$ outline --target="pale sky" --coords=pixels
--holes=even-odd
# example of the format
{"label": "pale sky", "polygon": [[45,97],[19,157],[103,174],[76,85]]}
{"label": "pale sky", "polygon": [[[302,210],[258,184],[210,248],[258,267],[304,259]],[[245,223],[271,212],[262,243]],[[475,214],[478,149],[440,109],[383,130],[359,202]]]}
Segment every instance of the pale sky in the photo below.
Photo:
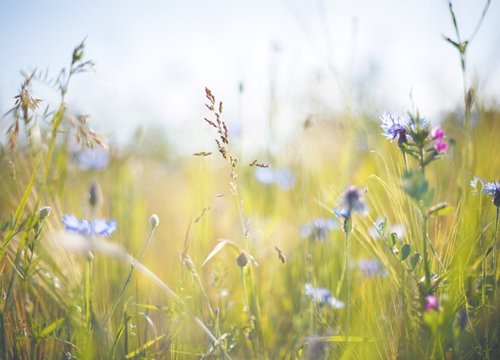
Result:
{"label": "pale sky", "polygon": [[[281,136],[286,138],[307,115],[329,111],[341,111],[349,101],[353,110],[375,115],[386,110],[400,112],[411,109],[410,92],[421,113],[437,120],[443,111],[455,109],[460,104],[462,87],[459,61],[455,50],[443,40],[442,35],[454,36],[446,0],[363,0],[341,1],[286,0],[138,1],[88,1],[76,2],[64,0],[31,1],[1,0],[0,5],[0,112],[4,113],[11,107],[22,80],[19,71],[36,67],[49,70],[54,75],[69,62],[73,48],[86,36],[86,56],[96,62],[97,74],[85,74],[75,78],[68,96],[71,111],[91,114],[91,124],[114,139],[125,139],[139,124],[156,124],[165,128],[169,137],[185,142],[187,151],[200,150],[195,143],[208,135],[202,119],[206,114],[204,107],[204,85],[225,103],[225,120],[242,131],[248,147],[264,146],[273,87],[276,107],[275,122]],[[488,102],[500,97],[500,1],[493,0],[483,25],[469,49],[469,79],[478,81],[480,98]],[[485,2],[477,0],[456,1],[455,8],[464,39],[472,34]],[[36,87],[39,97],[49,96],[45,87]],[[242,95],[237,91],[241,82],[244,88]]]}

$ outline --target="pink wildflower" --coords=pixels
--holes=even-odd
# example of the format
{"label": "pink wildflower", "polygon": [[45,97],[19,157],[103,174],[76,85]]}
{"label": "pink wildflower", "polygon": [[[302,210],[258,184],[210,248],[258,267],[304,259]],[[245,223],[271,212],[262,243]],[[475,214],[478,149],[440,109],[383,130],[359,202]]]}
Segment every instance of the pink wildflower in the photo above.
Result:
{"label": "pink wildflower", "polygon": [[437,142],[434,147],[437,152],[443,152],[447,150],[448,148],[448,144],[444,142]]}
{"label": "pink wildflower", "polygon": [[439,302],[437,297],[433,295],[427,295],[425,298],[425,304],[424,309],[425,311],[434,310],[439,310]]}
{"label": "pink wildflower", "polygon": [[436,141],[434,147],[437,152],[443,152],[447,150],[448,149],[448,145],[447,143],[443,141],[444,136],[444,132],[439,125],[432,129],[431,134],[430,132],[431,139]]}
{"label": "pink wildflower", "polygon": [[444,136],[444,132],[439,125],[435,127],[434,127],[431,132],[430,135],[432,139],[432,140],[436,140],[440,141],[442,140]]}

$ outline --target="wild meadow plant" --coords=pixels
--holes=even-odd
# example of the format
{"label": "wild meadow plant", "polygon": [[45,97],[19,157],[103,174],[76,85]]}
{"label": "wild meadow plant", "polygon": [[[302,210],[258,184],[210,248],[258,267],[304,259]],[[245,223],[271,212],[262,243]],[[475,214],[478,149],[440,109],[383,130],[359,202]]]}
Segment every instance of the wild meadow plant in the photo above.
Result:
{"label": "wild meadow plant", "polygon": [[[426,178],[426,168],[433,162],[442,158],[449,146],[445,141],[445,134],[440,125],[431,128],[428,120],[417,115],[397,115],[385,113],[380,117],[383,133],[390,141],[397,140],[404,162],[404,171],[402,179],[402,188],[406,194],[413,202],[416,208],[421,226],[421,234],[422,238],[420,249],[423,255],[416,251],[416,244],[406,243],[399,247],[396,233],[391,233],[388,239],[391,251],[403,262],[409,261],[410,265],[405,265],[405,269],[416,284],[419,290],[420,304],[424,312],[438,307],[429,305],[432,299],[433,304],[437,304],[436,293],[441,282],[441,278],[431,270],[430,248],[442,272],[447,272],[429,237],[429,217],[437,215],[443,215],[452,210],[445,202],[440,202],[433,206],[435,190],[429,186],[429,182]],[[411,297],[404,288],[403,292],[402,303],[405,313],[411,301]],[[422,259],[423,277],[419,277],[415,272],[420,259]],[[424,315],[424,320],[431,328],[437,320]],[[413,170],[408,158],[413,158],[416,162],[417,168]],[[403,280],[406,285],[408,280],[404,275]],[[382,223],[381,234],[385,231]],[[414,255],[410,256],[413,249]]]}
{"label": "wild meadow plant", "polygon": [[[14,190],[22,194],[12,213],[10,221],[2,228],[2,249],[0,253],[0,261],[5,264],[12,263],[3,269],[11,268],[2,278],[3,282],[10,275],[6,301],[2,301],[1,330],[1,347],[0,352],[9,358],[23,357],[38,358],[39,348],[46,337],[50,336],[63,325],[63,318],[58,316],[41,321],[47,315],[47,311],[37,305],[24,307],[22,311],[12,309],[13,303],[22,304],[33,304],[31,298],[38,297],[37,293],[41,290],[46,293],[52,291],[60,282],[40,288],[40,282],[34,280],[38,278],[41,271],[47,273],[46,277],[55,279],[59,269],[51,267],[50,263],[39,254],[44,252],[39,248],[42,225],[41,220],[46,218],[49,212],[45,206],[36,217],[27,216],[27,208],[37,208],[42,202],[50,202],[55,189],[50,185],[57,140],[61,127],[66,117],[66,95],[70,81],[75,74],[91,70],[93,63],[84,59],[84,46],[83,41],[73,52],[69,69],[63,69],[55,79],[49,82],[58,88],[61,102],[55,111],[46,111],[42,114],[37,113],[42,100],[32,96],[32,83],[43,78],[42,73],[35,70],[26,75],[19,93],[15,98],[15,106],[6,113],[14,118],[7,130],[8,144],[11,151],[15,151],[18,145],[18,139],[21,129],[24,128],[28,141],[27,147],[29,151],[26,155],[22,154],[9,160],[14,170],[10,178],[15,181],[17,177],[16,164],[23,167],[31,175],[23,190],[19,182],[14,182]],[[102,139],[85,123],[81,123],[76,131],[78,139],[84,139],[87,145],[102,144]],[[18,303],[20,294],[15,290],[16,277],[21,277],[25,283],[23,299]],[[23,327],[28,346],[20,346],[16,338]],[[30,272],[19,272],[22,257],[29,265]],[[53,126],[48,132],[40,126],[42,121],[47,121]],[[35,231],[35,237],[30,241],[32,231]],[[18,250],[13,250],[12,241]],[[14,261],[10,260],[14,251]],[[33,287],[33,281],[39,286]]]}
{"label": "wild meadow plant", "polygon": [[351,250],[351,241],[350,237],[353,227],[353,221],[352,217],[355,212],[365,214],[367,209],[363,194],[363,190],[354,186],[350,186],[343,195],[340,202],[343,208],[339,209],[334,209],[335,214],[344,221],[342,228],[345,235],[344,248],[344,266],[337,287],[336,294],[337,298],[339,296],[345,281],[346,295],[347,304],[346,309],[346,319],[344,329],[346,337],[349,335],[350,317],[351,289],[351,285],[349,273],[349,262]]}
{"label": "wild meadow plant", "polygon": [[[60,137],[66,138],[61,143],[77,142],[83,146],[83,151],[92,152],[95,146],[104,146],[102,137],[88,126],[87,116],[73,116],[67,113],[66,96],[72,76],[93,69],[93,62],[84,59],[84,42],[73,51],[71,63],[68,69],[63,69],[55,79],[51,80],[36,70],[27,75],[15,100],[15,106],[5,115],[12,115],[13,121],[7,131],[9,148],[13,152],[9,161],[12,170],[10,179],[15,193],[22,194],[7,223],[2,221],[1,231],[2,243],[0,258],[3,268],[1,286],[2,294],[0,324],[0,353],[7,358],[40,358],[78,355],[84,358],[102,357],[105,353],[110,354],[106,336],[102,336],[103,326],[97,318],[94,303],[95,293],[94,254],[103,254],[119,259],[132,265],[131,275],[136,267],[167,293],[175,298],[175,293],[151,271],[131,256],[119,245],[101,240],[100,237],[109,236],[116,230],[116,222],[97,218],[102,201],[102,194],[97,182],[93,181],[88,194],[88,204],[91,212],[89,220],[80,219],[73,215],[64,215],[61,222],[68,234],[54,232],[51,225],[48,238],[54,242],[42,242],[43,229],[47,219],[58,216],[59,211],[46,206],[31,215],[25,209],[39,206],[42,201],[54,203],[61,194],[58,188],[64,185],[68,155],[60,145]],[[83,279],[81,288],[75,291],[70,290],[63,294],[62,287],[71,288],[71,271],[65,270],[51,251],[60,255],[63,249],[86,254]],[[31,96],[31,86],[34,81],[41,81],[57,88],[60,95],[60,103],[55,111],[46,110],[42,115],[36,111],[43,100]],[[17,152],[20,129],[26,129],[28,154]],[[30,174],[24,189],[18,187],[25,178],[18,177],[25,173]],[[39,126],[44,122],[51,124],[51,129],[47,130]],[[87,161],[86,168],[96,168],[95,164]],[[21,287],[17,286],[20,278],[25,285]],[[12,194],[12,188],[4,188],[7,192]],[[74,135],[74,140],[69,138],[69,134]],[[2,151],[2,164],[5,155]],[[103,168],[101,161],[98,167]]]}
{"label": "wild meadow plant", "polygon": [[[250,265],[257,265],[250,253],[251,248],[250,239],[250,234],[245,217],[243,207],[244,203],[239,190],[237,180],[238,176],[237,171],[238,160],[229,147],[229,137],[228,128],[225,122],[222,118],[223,105],[222,101],[217,102],[215,97],[209,89],[205,87],[205,96],[208,101],[205,105],[213,116],[213,120],[205,117],[204,119],[207,124],[216,129],[217,135],[214,140],[216,144],[218,152],[228,163],[230,167],[230,176],[229,185],[232,193],[235,197],[238,210],[241,229],[244,239],[244,245],[239,245],[232,241],[222,241],[214,248],[205,261],[204,264],[222,249],[227,244],[231,245],[240,253],[236,258],[236,264],[239,266],[241,274],[241,284],[243,289],[245,306],[244,311],[247,315],[247,323],[245,327],[245,337],[250,340],[252,353],[246,353],[246,356],[259,357],[267,357],[261,328],[262,326],[261,313],[259,300],[256,289],[255,278]],[[256,160],[249,165],[266,170],[267,165],[259,163]]]}
{"label": "wild meadow plant", "polygon": [[497,266],[498,262],[497,255],[497,243],[498,227],[500,207],[500,182],[489,182],[477,176],[472,179],[470,183],[473,188],[475,193],[480,192],[484,193],[492,198],[492,202],[496,209],[495,223],[494,230],[493,240],[490,246],[483,248],[482,275],[481,287],[482,301],[484,305],[486,298],[487,276],[488,259],[490,252],[492,255],[492,281],[494,297],[497,298],[497,289],[498,285],[497,272],[498,271]]}
{"label": "wild meadow plant", "polygon": [[[165,157],[144,156],[133,146],[131,151],[114,152],[104,145],[104,139],[91,129],[88,116],[70,114],[66,98],[75,74],[94,70],[93,62],[85,58],[83,42],[72,53],[70,65],[52,80],[39,71],[29,72],[7,117],[7,151],[0,151],[0,166],[5,169],[0,186],[0,356],[9,359],[75,358],[270,359],[298,358],[415,359],[440,358],[452,359],[499,358],[498,229],[500,184],[464,175],[464,170],[494,180],[500,166],[498,138],[500,114],[495,110],[480,109],[477,123],[461,122],[454,113],[435,126],[419,115],[383,114],[379,123],[360,116],[362,126],[311,125],[282,156],[292,167],[285,167],[272,157],[274,163],[243,162],[223,114],[223,105],[209,89],[205,89],[208,128],[213,131],[218,160],[203,151],[165,165]],[[39,81],[54,85],[60,99],[54,109],[40,110],[44,101],[33,94],[32,83]],[[467,85],[466,118],[477,98]],[[493,207],[480,196],[463,200],[469,190],[492,198]],[[456,150],[469,141],[474,157]],[[465,42],[461,38],[456,42],[465,65]],[[366,186],[349,186],[339,197],[341,184],[366,182]],[[297,153],[306,153],[301,162]]]}

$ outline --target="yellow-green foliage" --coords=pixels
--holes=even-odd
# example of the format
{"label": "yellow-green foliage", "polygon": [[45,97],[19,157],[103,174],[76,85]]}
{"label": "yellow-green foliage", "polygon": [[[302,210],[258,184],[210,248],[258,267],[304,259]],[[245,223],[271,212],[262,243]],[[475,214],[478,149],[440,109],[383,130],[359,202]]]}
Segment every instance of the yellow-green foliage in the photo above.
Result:
{"label": "yellow-green foliage", "polygon": [[[375,224],[384,218],[389,226],[400,224],[405,235],[397,241],[397,248],[409,243],[412,253],[422,253],[422,214],[401,187],[405,163],[396,143],[387,141],[381,134],[378,120],[361,116],[331,118],[304,129],[274,157],[265,159],[274,167],[288,168],[295,174],[296,183],[289,191],[259,183],[254,176],[255,166],[225,162],[214,146],[212,156],[165,156],[148,150],[148,139],[116,154],[111,146],[111,164],[103,170],[80,171],[66,148],[72,137],[69,131],[59,135],[59,125],[53,122],[37,152],[28,144],[14,152],[4,151],[0,157],[2,179],[0,183],[1,248],[0,351],[7,358],[162,358],[189,359],[203,356],[225,358],[344,358],[367,359],[409,358],[474,358],[499,355],[498,325],[499,309],[491,284],[498,279],[498,269],[487,269],[489,280],[484,299],[481,284],[485,252],[494,239],[496,209],[487,195],[474,196],[468,184],[474,174],[497,181],[500,171],[500,112],[479,108],[471,130],[470,167],[463,168],[464,127],[456,113],[439,120],[451,144],[446,155],[426,168],[426,177],[435,193],[432,205],[446,201],[453,209],[445,215],[429,217],[428,237],[436,253],[429,249],[430,269],[439,276],[440,284],[433,292],[440,300],[440,310],[424,311],[425,297],[417,282],[425,274],[421,260],[414,271],[405,271],[411,264],[393,252],[388,240],[376,235]],[[349,304],[351,320],[346,324],[346,308],[337,309],[313,302],[304,292],[306,282],[336,292],[345,259],[343,222],[321,242],[300,237],[300,226],[315,218],[336,218],[332,211],[347,186],[353,184],[366,189],[368,215],[354,214],[350,237],[349,298],[343,286],[338,297]],[[153,277],[120,255],[95,249],[92,256],[66,245],[69,240],[61,223],[64,214],[117,220],[117,230],[108,240],[137,259],[151,230],[150,217],[155,212],[161,219],[140,262],[179,296],[171,296]],[[363,259],[378,259],[386,272],[366,278],[356,264]],[[101,185],[103,201],[93,216],[88,200],[88,187],[94,179]],[[46,220],[37,219],[39,207],[51,206],[51,213]],[[250,260],[242,269],[235,260],[243,251]],[[238,158],[238,151],[229,140],[228,151]],[[122,297],[118,294],[134,269]],[[408,159],[408,167],[417,168],[417,164]],[[224,247],[212,250],[225,239]],[[42,229],[37,239],[35,225]],[[23,267],[34,262],[27,273]],[[117,309],[109,316],[114,302]]]}

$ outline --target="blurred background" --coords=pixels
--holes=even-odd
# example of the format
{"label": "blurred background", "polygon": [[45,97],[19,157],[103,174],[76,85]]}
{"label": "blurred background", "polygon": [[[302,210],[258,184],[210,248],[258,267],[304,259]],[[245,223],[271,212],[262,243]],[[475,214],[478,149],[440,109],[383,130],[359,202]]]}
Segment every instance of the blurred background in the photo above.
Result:
{"label": "blurred background", "polygon": [[[367,1],[264,0],[242,1],[28,1],[0,0],[0,273],[0,313],[0,353],[15,359],[64,358],[156,358],[189,359],[229,351],[237,358],[297,359],[300,352],[331,341],[330,358],[500,358],[489,350],[498,345],[498,314],[493,317],[494,277],[485,261],[496,240],[500,208],[493,207],[490,196],[473,196],[469,182],[477,175],[490,182],[499,178],[500,159],[500,113],[497,102],[500,97],[500,1],[492,1],[481,28],[476,32],[485,3],[481,0],[454,1],[461,42],[476,34],[468,49],[467,70],[463,79],[458,50],[443,38],[457,39],[446,0]],[[419,160],[403,157],[397,145],[383,137],[378,116],[385,111],[400,113],[417,110],[445,131],[446,153],[436,152],[437,137],[417,146]],[[3,117],[14,105],[25,76],[37,68],[37,75],[51,80],[74,59],[77,68],[90,59],[96,64],[94,70],[72,77],[63,109],[59,89],[37,79],[24,92],[17,110]],[[205,85],[225,104],[222,119],[228,126],[230,143],[220,157],[213,138],[224,143],[225,131],[211,128],[202,118],[213,120],[220,114],[206,110]],[[358,186],[355,198],[366,198],[368,213],[355,215],[352,233],[333,212],[354,200],[343,193],[350,184]],[[116,221],[116,230],[108,241],[94,239],[95,222],[79,222],[70,215],[87,220],[103,218]],[[427,243],[433,244],[430,267],[437,277],[435,290],[419,281],[427,272],[419,263]],[[183,300],[177,303],[149,272],[132,274],[129,255],[137,258]],[[476,94],[470,123],[464,124],[463,80]],[[440,297],[434,318],[421,315],[429,294]],[[105,136],[108,148],[87,149],[76,143],[99,144],[102,140],[89,126]],[[79,241],[68,233],[76,229],[67,220],[89,229]],[[352,317],[329,300],[333,295],[353,309]],[[156,213],[161,222],[152,239],[150,217]],[[51,213],[41,226],[40,206],[51,206]],[[85,38],[84,57],[72,53]],[[246,256],[255,258],[259,265],[242,266]],[[32,108],[31,96],[44,100],[36,111]],[[104,247],[92,258],[94,240]],[[425,170],[422,163],[441,158]],[[214,156],[191,156],[204,151]],[[448,356],[450,348],[459,356]]]}
{"label": "blurred background", "polygon": [[[446,0],[427,0],[396,2],[387,0],[327,1],[282,0],[228,1],[149,1],[145,3],[117,1],[97,1],[73,2],[50,0],[44,2],[4,0],[0,3],[0,110],[2,115],[12,107],[22,80],[20,70],[47,69],[52,77],[69,63],[72,49],[86,37],[86,56],[97,64],[95,74],[84,74],[73,81],[68,96],[71,113],[90,114],[93,127],[107,135],[111,142],[128,142],[139,125],[162,130],[179,151],[188,153],[201,150],[201,145],[212,136],[202,120],[206,113],[203,87],[208,86],[225,105],[224,117],[234,138],[239,136],[243,148],[254,151],[285,142],[305,120],[319,114],[364,114],[375,117],[383,111],[402,112],[416,108],[436,122],[441,114],[458,109],[462,101],[462,80],[457,50],[443,40],[443,35],[455,38]],[[500,94],[500,73],[498,63],[500,55],[500,2],[493,1],[482,26],[469,49],[468,70],[469,81],[475,83],[483,106],[491,105]],[[485,2],[477,0],[461,0],[454,5],[463,39],[474,33]],[[57,92],[39,83],[33,93],[47,102],[57,99]]]}

